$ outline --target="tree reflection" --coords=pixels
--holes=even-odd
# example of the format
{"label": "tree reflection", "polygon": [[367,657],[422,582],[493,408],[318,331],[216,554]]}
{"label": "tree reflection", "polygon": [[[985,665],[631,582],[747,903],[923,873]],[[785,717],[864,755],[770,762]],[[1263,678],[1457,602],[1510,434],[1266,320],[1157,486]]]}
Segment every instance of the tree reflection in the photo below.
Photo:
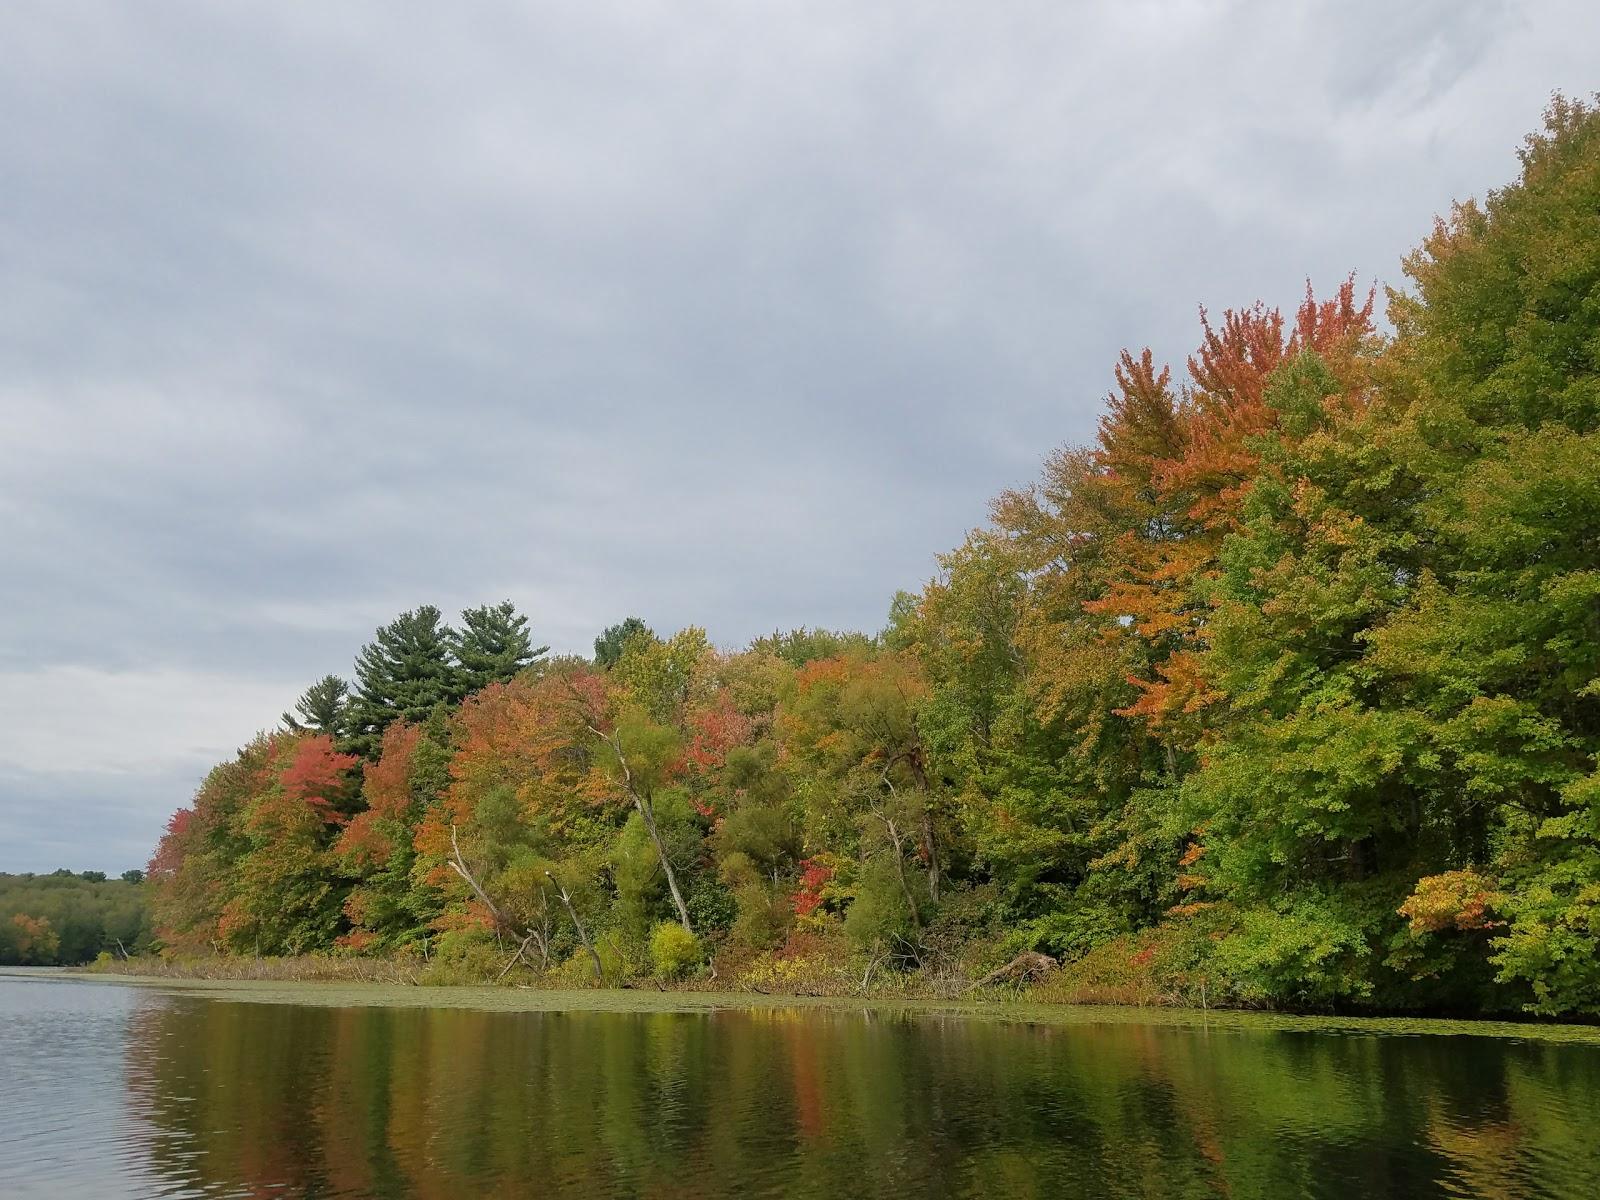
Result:
{"label": "tree reflection", "polygon": [[420,1008],[329,1008],[176,999],[136,1015],[126,1062],[129,1104],[153,1131],[148,1164],[179,1195],[454,1197],[959,1196],[1375,1196],[1584,1194],[1600,1173],[1591,1120],[1600,1096],[1600,1053],[1590,1048],[1451,1037],[1367,1037],[1123,1024],[1036,1027],[966,1020],[786,1008],[694,1014],[590,1012],[520,1014]]}

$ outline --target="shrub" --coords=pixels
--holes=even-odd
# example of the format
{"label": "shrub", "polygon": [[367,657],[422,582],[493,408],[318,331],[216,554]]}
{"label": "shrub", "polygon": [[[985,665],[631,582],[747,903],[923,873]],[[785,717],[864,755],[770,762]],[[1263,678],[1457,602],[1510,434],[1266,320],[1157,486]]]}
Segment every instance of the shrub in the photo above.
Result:
{"label": "shrub", "polygon": [[1492,924],[1487,914],[1494,897],[1494,883],[1474,869],[1450,871],[1420,879],[1412,892],[1398,909],[1399,914],[1408,918],[1410,930],[1414,934],[1483,930]]}
{"label": "shrub", "polygon": [[435,939],[433,957],[417,981],[421,984],[435,986],[470,985],[489,982],[498,974],[509,952],[504,952],[492,934],[480,928],[448,930]]}
{"label": "shrub", "polygon": [[787,897],[777,894],[758,880],[741,885],[736,894],[739,914],[732,927],[731,936],[736,943],[746,948],[758,950],[770,949],[780,944],[788,932],[791,921],[791,911]]}
{"label": "shrub", "polygon": [[699,939],[680,924],[664,922],[654,928],[650,941],[650,956],[657,975],[665,980],[679,978],[702,961],[702,947]]}
{"label": "shrub", "polygon": [[[584,988],[597,986],[593,963],[587,950],[580,946],[553,970],[551,979],[562,987]],[[626,978],[628,971],[625,956],[615,940],[603,937],[594,947],[601,961],[602,985],[616,986]]]}
{"label": "shrub", "polygon": [[1203,1004],[1226,993],[1226,984],[1212,964],[1215,941],[1230,924],[1225,911],[1214,909],[1192,913],[1140,932],[1121,934],[1099,944],[1068,965],[1038,990],[1039,998],[1082,1003],[1143,1004]]}
{"label": "shrub", "polygon": [[1237,929],[1218,942],[1215,954],[1216,967],[1229,979],[1235,996],[1248,1003],[1329,1004],[1337,1001],[1364,999],[1370,995],[1369,965],[1370,951],[1364,929],[1333,905],[1307,897],[1282,910],[1258,909],[1244,913]]}
{"label": "shrub", "polygon": [[853,960],[849,943],[838,924],[824,929],[794,930],[779,950],[760,955],[744,964],[730,976],[736,980],[738,987],[767,994],[822,995],[856,994],[862,974],[862,967]]}
{"label": "shrub", "polygon": [[[855,882],[855,895],[846,914],[845,929],[851,940],[861,947],[877,945],[905,945],[915,942],[916,927],[895,867],[887,855],[879,855],[862,866]],[[908,863],[906,871],[911,876],[912,870]],[[912,886],[921,885],[919,877]]]}

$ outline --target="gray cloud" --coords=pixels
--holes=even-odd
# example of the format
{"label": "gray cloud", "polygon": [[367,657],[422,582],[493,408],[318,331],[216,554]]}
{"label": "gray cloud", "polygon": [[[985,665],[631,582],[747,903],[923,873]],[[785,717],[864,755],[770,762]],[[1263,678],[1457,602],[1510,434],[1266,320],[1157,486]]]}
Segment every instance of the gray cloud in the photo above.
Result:
{"label": "gray cloud", "polygon": [[[664,629],[700,622],[724,645],[797,623],[876,628],[896,587],[915,587],[1000,488],[1026,480],[1052,445],[1088,438],[1116,351],[1131,343],[1179,360],[1194,340],[1196,306],[1295,301],[1306,279],[1396,280],[1399,258],[1450,200],[1502,183],[1551,89],[1590,90],[1600,17],[1589,5],[888,3],[424,5],[100,4],[40,0],[0,12],[0,270],[0,690],[0,868],[53,868],[73,849],[90,866],[151,842],[210,759],[270,720],[311,677],[346,666],[371,629],[404,607],[515,598],[557,648],[583,650],[601,627],[633,611]],[[32,698],[66,679],[93,697],[80,707]]]}

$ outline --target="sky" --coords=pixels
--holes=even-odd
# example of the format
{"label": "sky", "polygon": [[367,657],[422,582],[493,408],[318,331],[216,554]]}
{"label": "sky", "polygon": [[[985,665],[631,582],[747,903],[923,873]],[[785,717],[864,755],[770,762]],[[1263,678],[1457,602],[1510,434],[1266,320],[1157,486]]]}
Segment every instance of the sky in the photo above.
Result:
{"label": "sky", "polygon": [[403,610],[513,600],[557,651],[587,652],[601,628],[636,613],[663,632],[698,623],[723,647],[796,625],[878,630],[896,589],[917,589],[1002,489],[1026,483],[1053,447],[1089,440],[1119,350],[1146,346],[1179,365],[1197,342],[1199,306],[1294,305],[1307,284],[1404,285],[1399,263],[1451,203],[1507,182],[1550,94],[1600,88],[1600,7],[1589,3],[1296,3],[861,0],[399,4],[24,0],[0,7],[0,785],[0,871],[140,867],[170,816],[206,773]]}

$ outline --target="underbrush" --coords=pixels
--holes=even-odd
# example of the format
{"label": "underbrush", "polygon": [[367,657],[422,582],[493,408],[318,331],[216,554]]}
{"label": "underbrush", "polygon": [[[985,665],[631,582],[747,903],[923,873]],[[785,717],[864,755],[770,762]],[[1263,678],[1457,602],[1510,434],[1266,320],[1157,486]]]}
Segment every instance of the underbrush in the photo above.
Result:
{"label": "underbrush", "polygon": [[286,982],[366,982],[390,984],[419,984],[422,960],[408,956],[385,958],[338,955],[309,955],[274,957],[197,956],[171,957],[151,955],[123,959],[104,954],[82,969],[91,973],[181,979],[254,980]]}
{"label": "underbrush", "polygon": [[730,992],[780,996],[954,999],[973,990],[971,980],[957,960],[926,955],[922,963],[895,947],[858,948],[837,928],[795,931],[775,950],[755,951],[725,942],[704,960],[691,957],[687,943],[670,951],[663,945],[657,957],[609,936],[600,938],[596,948],[602,963],[602,978],[597,981],[591,959],[583,950],[540,971],[513,957],[517,948],[487,936],[441,937],[426,959],[419,954],[380,956],[341,954],[271,957],[199,956],[103,958],[85,969],[95,973],[174,979],[289,982],[363,982],[431,987],[492,986],[566,990],[601,986],[684,992]]}
{"label": "underbrush", "polygon": [[889,936],[865,944],[837,919],[812,919],[788,930],[779,944],[756,948],[731,937],[691,938],[675,923],[657,926],[646,939],[605,931],[595,938],[601,976],[582,948],[546,964],[482,928],[452,931],[433,940],[426,955],[418,951],[379,956],[344,953],[275,958],[229,957],[145,957],[117,961],[103,956],[89,971],[185,979],[364,982],[426,986],[494,986],[562,990],[608,987],[680,992],[723,992],[822,998],[914,999],[1005,998],[1052,1004],[1252,1008],[1312,1011],[1372,1005],[1359,932],[1318,913],[1233,910],[1219,905],[1173,914],[1162,925],[1101,940],[1038,982],[978,984],[1013,958],[1018,939],[974,921],[948,920],[922,930],[920,939]]}

